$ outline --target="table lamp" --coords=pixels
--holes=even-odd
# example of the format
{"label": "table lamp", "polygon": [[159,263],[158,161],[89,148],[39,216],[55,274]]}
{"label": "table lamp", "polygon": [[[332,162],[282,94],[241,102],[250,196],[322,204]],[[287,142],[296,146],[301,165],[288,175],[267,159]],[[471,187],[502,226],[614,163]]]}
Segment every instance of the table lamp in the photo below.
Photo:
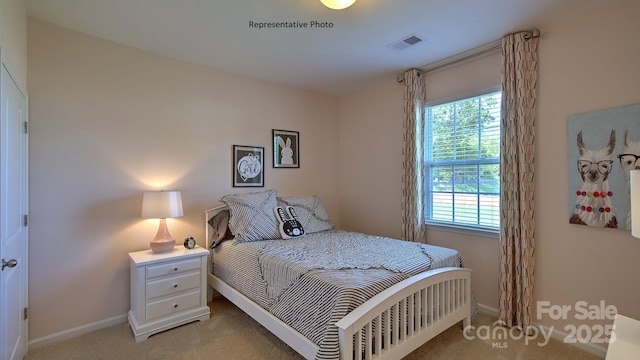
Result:
{"label": "table lamp", "polygon": [[631,223],[631,234],[635,237],[640,238],[640,170],[630,170],[630,201]]}
{"label": "table lamp", "polygon": [[142,218],[155,218],[160,219],[159,229],[154,239],[150,241],[150,247],[153,252],[165,252],[173,250],[175,244],[175,240],[169,232],[166,223],[166,218],[178,217],[183,216],[183,209],[180,191],[153,191],[153,192],[143,192],[142,213]]}

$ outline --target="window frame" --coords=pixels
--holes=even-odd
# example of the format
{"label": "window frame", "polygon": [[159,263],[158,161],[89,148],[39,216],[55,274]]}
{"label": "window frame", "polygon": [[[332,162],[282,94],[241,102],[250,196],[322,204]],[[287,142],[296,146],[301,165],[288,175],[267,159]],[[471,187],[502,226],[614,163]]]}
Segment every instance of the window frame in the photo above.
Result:
{"label": "window frame", "polygon": [[[425,128],[423,134],[425,145],[425,158],[423,162],[425,178],[424,180],[425,192],[425,214],[424,218],[425,226],[429,229],[459,233],[476,236],[492,238],[499,238],[501,225],[499,224],[497,228],[492,228],[475,225],[471,225],[427,219],[428,207],[431,206],[432,193],[428,176],[429,174],[426,155],[427,151],[432,151],[427,149],[429,145],[427,140],[428,132],[427,128],[428,126],[427,108],[477,97],[489,95],[503,91],[501,85],[490,87],[464,93],[432,101],[426,102],[424,106],[425,116]],[[479,162],[477,159],[467,163],[471,165],[479,165],[487,161],[481,159]],[[500,135],[502,132],[502,122],[500,118]],[[500,157],[498,157],[498,164],[500,167]],[[499,200],[501,197],[501,190],[499,193]],[[461,162],[460,160],[453,160]]]}

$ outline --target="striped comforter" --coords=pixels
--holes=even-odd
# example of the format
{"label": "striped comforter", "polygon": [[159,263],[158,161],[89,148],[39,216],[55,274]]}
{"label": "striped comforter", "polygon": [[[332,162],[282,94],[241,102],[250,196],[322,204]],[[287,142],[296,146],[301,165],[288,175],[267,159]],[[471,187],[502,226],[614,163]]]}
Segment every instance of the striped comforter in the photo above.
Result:
{"label": "striped comforter", "polygon": [[461,259],[457,251],[445,248],[344,231],[335,230],[311,234],[299,239],[285,240],[267,240],[233,245],[230,240],[213,249],[213,270],[214,274],[319,346],[316,359],[339,359],[338,331],[335,323],[358,306],[386,288],[418,273],[441,267],[461,266]]}

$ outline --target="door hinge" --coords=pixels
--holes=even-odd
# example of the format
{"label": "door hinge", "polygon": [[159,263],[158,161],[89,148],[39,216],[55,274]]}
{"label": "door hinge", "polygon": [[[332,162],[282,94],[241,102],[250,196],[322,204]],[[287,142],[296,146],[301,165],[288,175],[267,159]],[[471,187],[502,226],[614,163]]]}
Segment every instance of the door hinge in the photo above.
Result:
{"label": "door hinge", "polygon": [[26,214],[24,215],[23,216],[23,226],[26,227],[28,226],[28,215]]}
{"label": "door hinge", "polygon": [[27,320],[28,318],[28,307],[25,307],[23,310],[23,320]]}
{"label": "door hinge", "polygon": [[27,134],[28,134],[28,131],[29,127],[28,122],[25,121],[23,124],[24,124],[24,133]]}

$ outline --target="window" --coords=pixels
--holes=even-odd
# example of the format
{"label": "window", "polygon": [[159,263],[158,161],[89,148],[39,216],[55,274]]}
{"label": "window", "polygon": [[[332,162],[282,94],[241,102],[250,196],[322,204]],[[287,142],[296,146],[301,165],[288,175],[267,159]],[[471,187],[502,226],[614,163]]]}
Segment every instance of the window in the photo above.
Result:
{"label": "window", "polygon": [[426,223],[459,226],[483,230],[498,231],[500,223],[500,122],[501,91],[429,107],[426,112],[425,153]]}

